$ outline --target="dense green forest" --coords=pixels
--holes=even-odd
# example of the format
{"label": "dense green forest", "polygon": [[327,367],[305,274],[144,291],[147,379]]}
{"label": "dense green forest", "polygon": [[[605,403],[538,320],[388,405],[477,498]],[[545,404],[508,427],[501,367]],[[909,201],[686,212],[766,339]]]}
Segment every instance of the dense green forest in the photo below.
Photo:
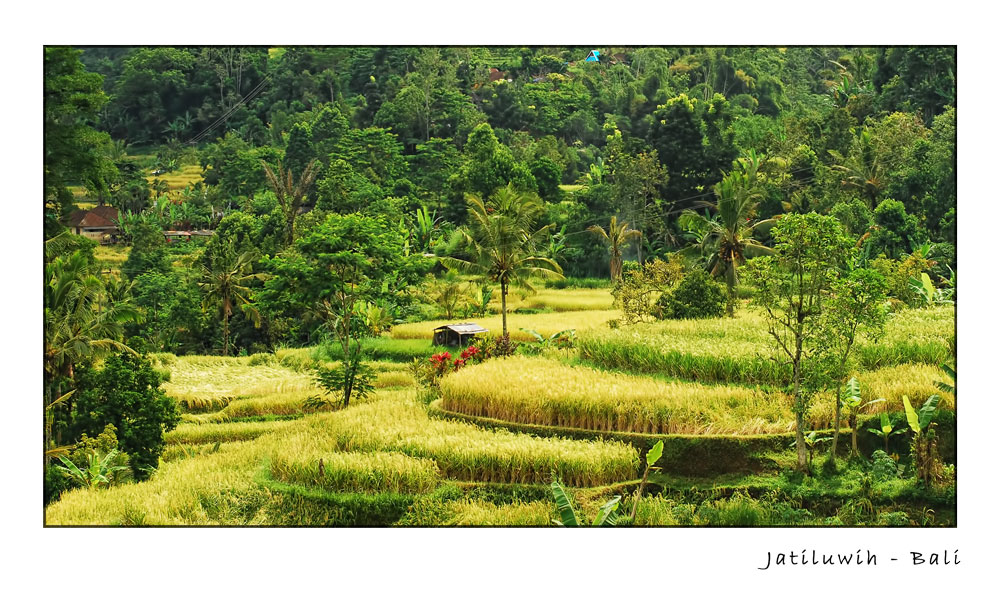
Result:
{"label": "dense green forest", "polygon": [[[816,211],[834,215],[877,256],[896,259],[930,243],[931,278],[941,280],[955,267],[955,52],[953,48],[733,47],[714,48],[534,47],[287,47],[47,48],[46,53],[46,238],[54,237],[78,199],[116,206],[134,243],[123,269],[141,309],[156,308],[156,319],[130,331],[171,335],[178,340],[154,348],[187,352],[220,349],[220,336],[210,314],[199,314],[198,268],[222,257],[224,248],[253,252],[250,275],[278,265],[284,249],[334,213],[380,219],[382,231],[401,233],[408,250],[450,255],[462,248],[455,228],[466,222],[466,194],[486,197],[505,185],[542,197],[541,225],[554,224],[543,250],[571,277],[606,277],[607,248],[584,230],[616,216],[643,235],[626,246],[625,259],[656,258],[696,241],[712,214],[713,189],[739,156],[760,155],[765,194],[755,213],[761,219],[788,212]],[[260,294],[260,328],[247,316],[233,315],[233,350],[269,349],[279,342],[308,342],[311,323],[290,310],[302,310],[251,280],[251,288]],[[194,264],[167,265],[166,247],[148,234],[163,229],[207,228],[216,232]],[[168,173],[185,165],[202,173],[180,191],[149,172]],[[415,319],[423,313],[409,302],[385,297],[394,319]],[[267,168],[292,174],[292,185],[276,191],[268,179]]]}

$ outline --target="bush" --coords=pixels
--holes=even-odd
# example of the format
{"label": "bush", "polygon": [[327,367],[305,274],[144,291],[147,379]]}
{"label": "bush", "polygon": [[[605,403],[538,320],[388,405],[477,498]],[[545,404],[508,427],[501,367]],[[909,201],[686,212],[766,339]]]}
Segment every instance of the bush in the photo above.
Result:
{"label": "bush", "polygon": [[679,319],[692,319],[714,317],[721,317],[725,312],[726,294],[722,286],[715,282],[703,269],[697,269],[686,274],[674,290],[660,297],[658,304],[662,318]]}
{"label": "bush", "polygon": [[906,512],[896,511],[898,512],[885,512],[879,513],[876,524],[877,526],[896,527],[904,527],[911,526],[912,524],[909,517]]}
{"label": "bush", "polygon": [[120,448],[130,456],[130,465],[137,479],[145,479],[158,464],[159,457],[165,447],[164,432],[173,429],[180,420],[180,414],[175,401],[160,388],[161,378],[148,357],[138,356],[123,352],[109,358],[101,371],[90,370],[81,372],[72,425],[74,435],[99,436],[108,424],[115,425]]}
{"label": "bush", "polygon": [[881,482],[898,478],[898,467],[894,459],[881,450],[876,450],[872,456],[872,460],[871,475],[875,480]]}

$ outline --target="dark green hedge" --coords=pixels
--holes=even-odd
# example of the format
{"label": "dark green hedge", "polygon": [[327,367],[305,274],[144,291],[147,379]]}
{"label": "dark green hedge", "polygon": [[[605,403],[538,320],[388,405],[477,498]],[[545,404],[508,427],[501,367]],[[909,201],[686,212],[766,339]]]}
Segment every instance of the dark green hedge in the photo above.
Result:
{"label": "dark green hedge", "polygon": [[389,493],[376,494],[332,493],[316,488],[287,484],[265,477],[257,479],[260,483],[275,493],[269,509],[272,523],[279,526],[370,527],[387,527],[400,519],[415,500],[415,496]]}

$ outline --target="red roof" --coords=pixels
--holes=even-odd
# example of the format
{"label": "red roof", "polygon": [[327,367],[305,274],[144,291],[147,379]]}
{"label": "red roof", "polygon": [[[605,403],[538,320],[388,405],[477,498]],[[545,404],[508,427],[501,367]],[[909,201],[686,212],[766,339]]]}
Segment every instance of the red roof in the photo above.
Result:
{"label": "red roof", "polygon": [[117,227],[118,211],[113,207],[102,205],[88,210],[77,210],[72,213],[68,220],[68,226],[73,227],[89,227],[93,228],[110,227]]}

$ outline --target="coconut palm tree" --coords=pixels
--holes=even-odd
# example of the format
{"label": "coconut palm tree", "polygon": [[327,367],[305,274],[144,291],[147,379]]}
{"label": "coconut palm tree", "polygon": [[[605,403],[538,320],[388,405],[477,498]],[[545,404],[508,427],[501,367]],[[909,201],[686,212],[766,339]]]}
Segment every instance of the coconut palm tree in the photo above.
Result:
{"label": "coconut palm tree", "polygon": [[213,257],[210,265],[202,265],[202,280],[198,285],[204,290],[203,303],[203,311],[213,307],[219,309],[223,323],[223,355],[228,357],[229,347],[229,321],[235,306],[239,306],[245,315],[254,322],[255,327],[260,327],[260,315],[251,302],[251,290],[246,284],[255,279],[263,280],[265,276],[260,273],[252,273],[252,264],[255,252],[249,251],[242,252],[237,256],[230,250],[219,256]]}
{"label": "coconut palm tree", "polygon": [[[75,368],[82,362],[95,359],[112,351],[120,350],[134,352],[122,342],[124,323],[138,319],[138,311],[131,305],[129,297],[118,290],[113,294],[107,293],[105,284],[99,277],[89,273],[87,259],[79,250],[66,257],[56,258],[45,266],[44,301],[44,348],[45,402],[48,407],[60,397],[60,383],[73,382]],[[46,433],[47,442],[52,441],[52,433],[47,426]]]}
{"label": "coconut palm tree", "polygon": [[739,267],[750,257],[766,254],[773,254],[773,250],[765,246],[753,237],[756,231],[773,225],[774,219],[752,222],[762,194],[756,184],[757,171],[761,160],[752,152],[749,157],[738,162],[738,169],[725,175],[713,189],[718,199],[716,204],[706,203],[709,207],[717,210],[718,216],[707,219],[708,229],[701,242],[702,251],[708,255],[707,268],[715,276],[725,275],[727,289],[727,313],[731,318],[734,314],[735,288],[739,281]]}
{"label": "coconut palm tree", "polygon": [[843,156],[838,152],[831,150],[831,154],[838,163],[830,167],[843,174],[841,182],[842,186],[857,188],[873,210],[878,203],[878,197],[886,186],[886,173],[875,146],[872,132],[863,129],[855,138],[848,156]]}
{"label": "coconut palm tree", "polygon": [[317,160],[311,161],[303,170],[298,179],[294,179],[292,171],[284,169],[282,163],[278,163],[277,172],[273,171],[266,161],[261,160],[269,185],[279,202],[286,220],[286,244],[291,245],[294,240],[294,223],[305,196],[314,182],[319,171]]}
{"label": "coconut palm tree", "polygon": [[598,236],[608,247],[610,255],[610,271],[612,280],[616,282],[621,281],[622,269],[622,249],[630,239],[641,237],[641,231],[633,229],[628,229],[628,222],[617,223],[617,216],[612,216],[607,231],[602,227],[595,225],[588,227],[588,231]]}
{"label": "coconut palm tree", "polygon": [[442,262],[447,268],[478,275],[487,281],[499,283],[501,288],[501,303],[503,335],[508,338],[506,298],[511,284],[533,293],[534,289],[528,280],[533,277],[563,278],[562,270],[556,261],[536,255],[543,239],[554,225],[547,225],[536,230],[531,229],[543,210],[542,201],[536,196],[519,193],[509,185],[496,191],[485,203],[478,195],[467,195],[469,226],[459,230],[466,244],[471,260],[464,260],[450,257],[442,258]]}

